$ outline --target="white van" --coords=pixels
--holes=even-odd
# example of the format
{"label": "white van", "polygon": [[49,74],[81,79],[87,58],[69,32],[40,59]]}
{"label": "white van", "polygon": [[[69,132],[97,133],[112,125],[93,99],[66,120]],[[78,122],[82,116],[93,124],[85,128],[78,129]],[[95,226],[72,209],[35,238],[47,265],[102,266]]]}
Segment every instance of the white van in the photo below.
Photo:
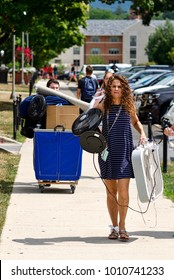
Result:
{"label": "white van", "polygon": [[[101,75],[105,76],[104,75],[107,70],[108,72],[109,67],[110,69],[109,65],[105,64],[89,64],[88,65],[92,66],[93,70],[93,74],[97,77],[95,78],[101,77]],[[86,75],[86,68],[87,64],[85,64],[84,64],[81,69],[79,75],[79,79],[80,79]]]}

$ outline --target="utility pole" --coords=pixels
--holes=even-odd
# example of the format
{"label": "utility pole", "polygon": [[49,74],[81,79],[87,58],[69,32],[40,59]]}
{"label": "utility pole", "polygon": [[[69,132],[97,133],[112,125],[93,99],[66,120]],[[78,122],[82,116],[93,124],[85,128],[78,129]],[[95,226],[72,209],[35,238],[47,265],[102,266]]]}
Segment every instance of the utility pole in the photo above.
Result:
{"label": "utility pole", "polygon": [[29,33],[27,31],[26,36],[26,45],[28,49],[29,47]]}
{"label": "utility pole", "polygon": [[12,81],[12,91],[13,107],[13,139],[17,140],[16,139],[16,135],[17,125],[16,121],[17,117],[17,112],[16,110],[17,106],[17,102],[15,90],[15,45],[16,37],[14,32],[13,34],[13,52],[12,57],[13,55],[12,60],[13,60]]}
{"label": "utility pole", "polygon": [[22,32],[22,65],[21,69],[22,67],[21,78],[21,84],[22,84],[26,83],[24,81],[24,32]]}
{"label": "utility pole", "polygon": [[14,32],[13,34],[13,46],[12,59],[13,63],[12,74],[12,99],[15,100],[16,100],[15,85],[15,45],[16,37]]}

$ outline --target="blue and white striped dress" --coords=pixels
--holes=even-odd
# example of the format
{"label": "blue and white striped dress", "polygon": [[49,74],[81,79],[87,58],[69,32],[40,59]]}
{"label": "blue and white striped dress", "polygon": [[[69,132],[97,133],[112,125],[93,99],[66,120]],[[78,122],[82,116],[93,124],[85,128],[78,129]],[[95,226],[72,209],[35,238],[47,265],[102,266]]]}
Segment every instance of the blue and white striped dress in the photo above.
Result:
{"label": "blue and white striped dress", "polygon": [[[108,136],[108,132],[114,122],[116,115],[119,111],[120,105],[113,105],[110,109],[107,118],[107,114],[105,111],[103,118],[103,129],[102,133],[107,141],[108,149],[109,153],[106,161],[103,161],[99,153],[99,163],[101,175],[101,179],[113,179],[130,178],[134,178],[134,175],[132,165],[131,156],[133,149],[133,138],[130,117],[123,106],[116,122],[110,131]],[[109,128],[108,126],[109,123]]]}

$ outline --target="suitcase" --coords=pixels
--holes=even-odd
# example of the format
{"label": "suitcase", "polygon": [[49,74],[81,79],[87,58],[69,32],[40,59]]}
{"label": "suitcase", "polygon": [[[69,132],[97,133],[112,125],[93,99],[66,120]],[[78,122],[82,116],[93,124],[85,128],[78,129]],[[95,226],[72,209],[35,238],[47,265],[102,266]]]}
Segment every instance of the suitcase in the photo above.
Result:
{"label": "suitcase", "polygon": [[80,145],[79,137],[75,136],[71,131],[61,131],[50,129],[34,129],[34,166],[35,176],[38,181],[41,192],[43,192],[45,186],[48,186],[52,184],[70,184],[71,190],[73,194],[76,186],[81,175],[82,157],[82,149]]}

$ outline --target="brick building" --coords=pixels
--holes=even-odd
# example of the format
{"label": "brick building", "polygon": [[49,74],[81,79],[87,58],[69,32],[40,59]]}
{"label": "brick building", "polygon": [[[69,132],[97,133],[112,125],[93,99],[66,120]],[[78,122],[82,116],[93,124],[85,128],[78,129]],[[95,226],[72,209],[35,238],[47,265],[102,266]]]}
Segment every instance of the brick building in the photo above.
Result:
{"label": "brick building", "polygon": [[79,70],[83,64],[89,63],[89,58],[92,56],[99,56],[103,58],[103,63],[107,64],[112,63],[129,63],[133,65],[139,64],[143,64],[148,62],[148,58],[145,51],[145,48],[148,42],[149,35],[155,32],[156,27],[164,24],[166,22],[163,20],[152,20],[149,26],[143,26],[141,19],[133,19],[129,20],[87,20],[87,28],[82,30],[82,32],[85,36],[85,40],[84,45],[79,47],[75,46],[67,50],[52,61],[52,63],[57,63],[61,62],[69,67],[73,62],[76,66],[77,70]]}

